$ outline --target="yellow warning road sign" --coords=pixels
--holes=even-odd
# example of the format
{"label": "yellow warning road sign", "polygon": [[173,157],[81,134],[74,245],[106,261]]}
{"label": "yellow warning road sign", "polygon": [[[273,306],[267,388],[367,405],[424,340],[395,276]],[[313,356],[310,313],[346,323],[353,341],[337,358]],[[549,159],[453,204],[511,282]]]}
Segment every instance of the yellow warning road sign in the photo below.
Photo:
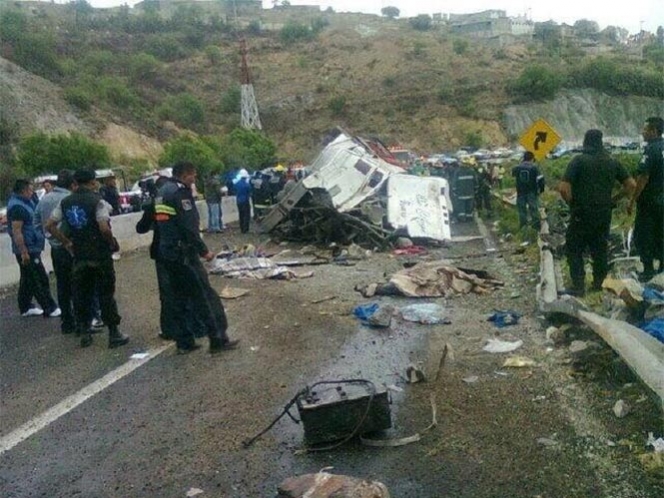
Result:
{"label": "yellow warning road sign", "polygon": [[520,138],[519,143],[527,150],[533,153],[537,161],[541,161],[562,139],[555,130],[547,122],[542,119],[538,119]]}

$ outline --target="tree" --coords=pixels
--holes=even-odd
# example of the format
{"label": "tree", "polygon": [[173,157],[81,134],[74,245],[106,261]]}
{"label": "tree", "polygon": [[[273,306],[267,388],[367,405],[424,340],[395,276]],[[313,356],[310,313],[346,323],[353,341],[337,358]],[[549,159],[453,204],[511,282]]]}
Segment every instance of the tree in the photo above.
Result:
{"label": "tree", "polygon": [[582,19],[575,22],[573,26],[575,34],[580,38],[596,39],[599,32],[599,27],[597,22],[584,19]]}
{"label": "tree", "polygon": [[219,173],[223,171],[224,165],[216,151],[202,139],[190,133],[185,133],[171,140],[165,144],[163,153],[159,156],[158,163],[164,167],[171,166],[178,162],[190,162],[196,166],[200,177],[205,177],[211,173]]}
{"label": "tree", "polygon": [[432,24],[432,19],[429,15],[425,14],[421,14],[409,20],[410,23],[413,28],[419,31],[426,31],[430,29]]}
{"label": "tree", "polygon": [[65,165],[71,169],[78,169],[86,167],[108,167],[111,163],[110,156],[107,147],[95,142],[81,134],[61,135],[50,136],[44,133],[36,133],[24,137],[19,144],[17,155],[17,164],[30,176],[36,176],[40,174],[56,172]]}
{"label": "tree", "polygon": [[388,6],[381,9],[381,14],[386,17],[393,19],[397,18],[400,14],[400,10],[396,7],[392,6]]}
{"label": "tree", "polygon": [[227,135],[218,143],[220,156],[229,169],[236,168],[246,168],[251,170],[262,169],[274,163],[276,151],[276,145],[261,131],[242,128],[235,128],[231,133]]}

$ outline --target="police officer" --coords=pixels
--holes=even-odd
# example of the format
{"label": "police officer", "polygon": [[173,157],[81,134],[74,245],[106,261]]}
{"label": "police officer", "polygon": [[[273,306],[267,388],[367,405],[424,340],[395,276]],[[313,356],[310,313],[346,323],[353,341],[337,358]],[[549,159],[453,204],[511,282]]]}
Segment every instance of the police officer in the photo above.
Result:
{"label": "police officer", "polygon": [[477,173],[476,198],[477,211],[484,210],[487,217],[492,217],[493,213],[492,209],[491,198],[492,181],[489,169],[489,165],[483,164],[479,164]]}
{"label": "police officer", "polygon": [[518,165],[512,169],[512,175],[515,179],[517,194],[517,207],[521,229],[528,225],[528,219],[530,216],[530,223],[533,228],[538,231],[540,230],[539,200],[538,197],[544,188],[544,179],[534,161],[536,156],[530,151],[526,151],[523,157],[523,161]]}
{"label": "police officer", "polygon": [[[93,298],[96,289],[98,295],[102,318],[109,330],[108,348],[113,348],[127,344],[130,338],[119,332],[118,327],[121,320],[114,297],[115,289],[115,275],[112,256],[119,248],[111,230],[110,219],[112,207],[97,193],[98,184],[93,169],[83,169],[74,172],[74,179],[78,185],[78,190],[61,200],[60,205],[55,208],[44,228],[62,242],[63,246],[73,254],[72,285],[77,331],[81,335],[80,343],[81,347],[89,347],[92,343],[91,323],[93,316]],[[63,232],[58,229],[59,222],[63,222]]]}
{"label": "police officer", "polygon": [[643,267],[643,272],[640,276],[641,281],[648,281],[655,275],[654,260],[659,258],[659,272],[664,272],[664,141],[662,137],[664,121],[661,117],[650,117],[646,121],[643,131],[643,137],[647,144],[637,170],[636,186],[627,211],[631,214],[635,203],[637,207],[634,232],[635,242]]}
{"label": "police officer", "polygon": [[[179,326],[177,315],[175,311],[174,294],[172,290],[170,278],[167,269],[168,263],[159,258],[159,246],[160,234],[155,219],[155,199],[158,190],[169,178],[161,176],[155,181],[146,183],[146,189],[150,196],[149,201],[143,205],[143,215],[136,225],[136,233],[143,234],[153,231],[153,236],[149,250],[150,256],[155,262],[160,302],[160,329],[159,338],[166,340],[175,340]],[[194,302],[190,299],[189,305],[193,310],[193,319],[186,322],[187,326],[192,328],[195,337],[206,335],[205,326],[200,317],[203,313],[196,312]]]}
{"label": "police officer", "polygon": [[561,195],[570,207],[570,221],[566,236],[566,248],[573,293],[581,296],[585,294],[585,275],[583,253],[588,246],[592,258],[593,276],[592,290],[599,290],[608,272],[608,242],[612,213],[612,190],[616,181],[622,184],[627,193],[632,193],[635,183],[623,166],[609,155],[604,149],[601,130],[591,129],[586,132],[583,144],[583,153],[574,157],[569,164],[559,187]]}
{"label": "police officer", "polygon": [[213,354],[236,348],[239,341],[229,339],[227,333],[227,318],[223,307],[217,294],[210,285],[207,273],[199,258],[211,261],[215,256],[207,247],[199,233],[199,214],[193,197],[191,188],[196,179],[196,168],[192,163],[182,162],[174,165],[173,176],[159,189],[155,203],[155,218],[159,232],[158,258],[166,263],[165,267],[171,282],[171,289],[178,325],[175,339],[179,354],[185,354],[201,347],[196,344],[194,335],[187,323],[191,318],[191,309],[188,304],[192,298],[202,312],[209,340],[209,352]]}

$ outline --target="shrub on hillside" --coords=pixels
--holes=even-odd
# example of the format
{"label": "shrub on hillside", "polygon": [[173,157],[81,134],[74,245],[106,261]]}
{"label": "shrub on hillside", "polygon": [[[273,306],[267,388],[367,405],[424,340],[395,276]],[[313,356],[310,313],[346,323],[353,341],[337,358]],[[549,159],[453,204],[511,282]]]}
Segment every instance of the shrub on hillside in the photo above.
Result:
{"label": "shrub on hillside", "polygon": [[80,86],[76,86],[65,89],[64,93],[64,97],[66,101],[70,104],[83,111],[86,111],[90,109],[92,105],[92,98],[88,90]]}
{"label": "shrub on hillside", "polygon": [[52,35],[48,32],[34,33],[29,31],[20,38],[13,47],[14,51],[14,61],[19,65],[28,70],[46,78],[55,78],[60,77],[63,73],[55,47],[55,41]]}
{"label": "shrub on hillside", "polygon": [[220,103],[220,112],[224,114],[231,114],[240,112],[241,95],[241,89],[239,85],[234,85],[229,89],[225,92],[222,95]]}
{"label": "shrub on hillside", "polygon": [[653,43],[643,47],[643,57],[647,60],[651,61],[660,67],[664,66],[664,46],[660,43]]}
{"label": "shrub on hillside", "polygon": [[142,52],[141,52],[128,56],[125,67],[127,75],[134,84],[139,83],[151,82],[157,77],[158,77],[161,70],[162,64],[155,56]]}
{"label": "shrub on hillside", "polygon": [[110,156],[107,148],[78,133],[73,133],[69,135],[58,135],[50,136],[44,133],[36,133],[24,137],[19,143],[17,155],[17,163],[28,175],[35,176],[45,173],[51,173],[55,172],[65,165],[71,169],[77,169],[85,167],[104,167],[110,165]]}
{"label": "shrub on hillside", "polygon": [[6,10],[0,14],[0,41],[4,44],[14,45],[21,39],[28,30],[28,21],[26,15],[21,12],[13,10]]}
{"label": "shrub on hillside", "polygon": [[561,88],[563,81],[563,76],[557,72],[544,66],[536,65],[526,67],[515,81],[511,82],[508,86],[508,91],[519,100],[546,100],[554,98],[557,91]]}
{"label": "shrub on hillside", "polygon": [[308,26],[298,22],[290,22],[281,28],[279,35],[282,42],[289,44],[312,39],[314,36],[313,30]]}
{"label": "shrub on hillside", "polygon": [[429,15],[425,14],[421,14],[413,18],[410,18],[409,22],[412,28],[419,31],[426,31],[430,29],[432,24],[432,19]]}
{"label": "shrub on hillside", "polygon": [[178,95],[169,97],[158,109],[158,116],[163,120],[169,120],[174,122],[179,126],[191,129],[200,129],[205,121],[205,110],[201,101],[194,96],[188,93],[183,93]]}
{"label": "shrub on hillside", "polygon": [[600,57],[587,62],[573,68],[569,74],[567,85],[574,88],[594,88],[605,93],[621,95],[638,95],[659,98],[664,98],[664,85],[662,85],[661,69],[651,68],[629,67],[607,58]]}
{"label": "shrub on hillside", "polygon": [[109,50],[90,50],[82,57],[80,62],[76,68],[79,73],[86,73],[98,77],[104,74],[108,74],[118,69],[118,66],[123,66],[117,62],[122,57],[117,54],[115,54]]}
{"label": "shrub on hillside", "polygon": [[469,44],[468,40],[462,39],[455,39],[453,42],[453,51],[458,55],[463,55],[467,50],[469,46]]}
{"label": "shrub on hillside", "polygon": [[148,37],[145,44],[144,51],[154,56],[160,60],[166,62],[172,62],[187,56],[189,52],[185,48],[179,40],[174,34],[158,34]]}
{"label": "shrub on hillside", "polygon": [[124,109],[130,109],[140,105],[140,100],[136,94],[130,89],[122,79],[115,77],[107,77],[101,78],[96,82],[95,87],[98,94],[103,100],[112,105]]}
{"label": "shrub on hillside", "polygon": [[345,96],[339,95],[341,96],[336,96],[331,98],[328,102],[327,107],[331,111],[333,116],[337,117],[342,116],[345,112],[346,104],[346,100]]}
{"label": "shrub on hillside", "polygon": [[223,57],[222,53],[219,47],[213,45],[209,45],[205,47],[205,54],[211,64],[216,65],[222,61]]}
{"label": "shrub on hillside", "polygon": [[253,20],[248,24],[246,29],[248,34],[253,35],[260,35],[262,30],[260,21],[258,20]]}

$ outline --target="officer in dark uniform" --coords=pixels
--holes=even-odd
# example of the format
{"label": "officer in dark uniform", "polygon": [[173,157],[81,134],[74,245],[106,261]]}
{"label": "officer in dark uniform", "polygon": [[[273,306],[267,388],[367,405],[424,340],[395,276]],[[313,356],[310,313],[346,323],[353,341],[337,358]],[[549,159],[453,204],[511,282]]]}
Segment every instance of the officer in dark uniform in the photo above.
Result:
{"label": "officer in dark uniform", "polygon": [[476,203],[478,212],[483,210],[488,218],[492,217],[493,213],[491,201],[491,197],[492,181],[488,165],[484,164],[479,164],[477,175],[476,196]]}
{"label": "officer in dark uniform", "polygon": [[199,233],[199,215],[191,190],[196,178],[196,168],[192,163],[182,162],[173,166],[173,178],[169,179],[159,190],[155,202],[155,218],[159,232],[158,257],[165,263],[165,267],[171,282],[171,290],[178,326],[177,333],[175,338],[179,354],[185,354],[198,348],[193,332],[186,322],[192,320],[191,309],[188,305],[192,298],[197,304],[197,310],[201,310],[209,339],[209,352],[214,354],[222,351],[236,348],[239,341],[229,339],[227,335],[227,318],[219,297],[210,284],[207,273],[199,258],[211,261],[215,256],[207,247]]}
{"label": "officer in dark uniform", "polygon": [[566,237],[566,248],[573,293],[580,295],[585,295],[585,275],[583,253],[589,247],[593,266],[593,277],[592,290],[599,290],[608,272],[608,242],[612,213],[612,190],[616,181],[622,184],[628,195],[632,193],[635,183],[623,166],[609,155],[603,147],[601,130],[591,130],[586,131],[583,144],[583,153],[574,157],[569,164],[559,187],[562,197],[570,205],[570,221]]}
{"label": "officer in dark uniform", "polygon": [[[149,195],[149,200],[142,206],[143,215],[136,225],[136,233],[143,234],[153,231],[153,237],[149,249],[150,256],[155,262],[160,302],[160,329],[159,338],[166,340],[175,340],[179,324],[173,300],[174,296],[167,268],[168,263],[161,260],[158,253],[160,236],[158,227],[155,220],[155,200],[158,190],[169,178],[161,176],[155,181],[146,182],[146,189]],[[192,328],[195,337],[201,337],[206,334],[206,328],[200,317],[204,313],[197,313],[194,309],[194,302],[190,299],[189,307],[194,310],[192,320],[187,321],[187,326]]]}
{"label": "officer in dark uniform", "polygon": [[518,165],[512,169],[512,175],[515,179],[517,195],[517,207],[519,218],[520,228],[527,227],[529,215],[530,217],[530,223],[533,228],[539,232],[541,226],[539,210],[539,195],[544,191],[544,178],[540,173],[535,161],[535,157],[532,151],[526,151],[523,157],[523,161]]}
{"label": "officer in dark uniform", "polygon": [[664,121],[661,117],[649,117],[643,130],[643,138],[647,143],[636,174],[636,187],[629,206],[628,211],[631,215],[635,202],[637,208],[635,222],[634,239],[643,267],[643,272],[640,276],[641,281],[648,281],[655,275],[654,260],[659,259],[659,272],[664,272],[664,141],[662,137]]}
{"label": "officer in dark uniform", "polygon": [[[80,345],[86,347],[92,345],[92,333],[90,326],[93,316],[93,296],[97,290],[102,319],[109,329],[109,349],[128,344],[129,338],[117,330],[121,319],[114,296],[115,288],[115,276],[112,253],[120,249],[110,227],[111,206],[96,192],[97,184],[94,171],[90,169],[83,169],[75,172],[74,179],[78,185],[78,190],[62,200],[59,206],[55,208],[44,228],[50,232],[63,243],[64,247],[72,252],[74,262],[72,272],[73,300],[78,332],[81,336]],[[68,237],[56,227],[61,222]]]}

